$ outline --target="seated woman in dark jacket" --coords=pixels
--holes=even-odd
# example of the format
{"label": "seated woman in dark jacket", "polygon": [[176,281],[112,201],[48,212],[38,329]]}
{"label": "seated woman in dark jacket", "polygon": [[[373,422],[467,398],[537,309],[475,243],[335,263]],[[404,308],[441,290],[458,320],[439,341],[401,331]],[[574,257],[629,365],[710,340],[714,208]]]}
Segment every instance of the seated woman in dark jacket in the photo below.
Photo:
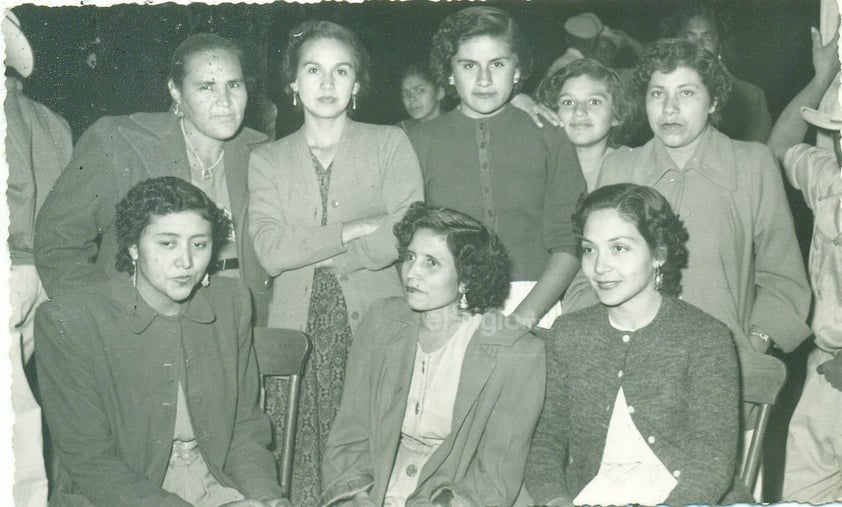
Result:
{"label": "seated woman in dark jacket", "polygon": [[258,406],[258,375],[251,337],[251,306],[248,290],[236,280],[220,277],[208,282],[207,268],[230,229],[230,220],[202,191],[178,177],[161,177],[140,182],[118,203],[115,223],[118,247],[116,267],[124,276],[78,288],[73,294],[63,292],[39,308],[35,322],[37,364],[43,407],[60,468],[52,488],[51,505],[160,506],[221,506],[276,507],[285,504],[276,477],[274,460],[267,447],[270,441],[270,424]]}
{"label": "seated woman in dark jacket", "polygon": [[739,382],[736,350],[727,327],[692,305],[676,298],[680,291],[680,270],[687,262],[686,231],[661,194],[651,188],[630,184],[618,184],[597,189],[580,203],[574,216],[576,231],[581,238],[582,269],[602,303],[557,319],[552,329],[554,336],[548,343],[548,383],[545,406],[530,453],[525,478],[526,487],[539,505],[712,504],[716,503],[729,491],[734,475],[738,441]]}
{"label": "seated woman in dark jacket", "polygon": [[511,506],[519,492],[530,439],[541,410],[546,369],[543,343],[534,335],[497,311],[506,299],[509,285],[510,261],[498,237],[479,222],[457,211],[415,203],[394,229],[402,256],[401,273],[406,297],[383,299],[372,306],[356,333],[350,355],[341,406],[330,435],[322,466],[325,485],[323,505],[442,505]]}

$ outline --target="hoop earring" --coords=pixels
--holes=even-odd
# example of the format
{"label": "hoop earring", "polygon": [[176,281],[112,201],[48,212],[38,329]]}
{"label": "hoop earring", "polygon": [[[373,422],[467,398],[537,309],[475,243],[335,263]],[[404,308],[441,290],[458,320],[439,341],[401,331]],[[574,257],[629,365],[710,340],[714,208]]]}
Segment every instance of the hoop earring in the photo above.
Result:
{"label": "hoop earring", "polygon": [[298,92],[294,90],[293,91],[292,103],[293,107],[296,107],[298,104]]}
{"label": "hoop earring", "polygon": [[659,264],[655,266],[654,279],[654,288],[659,291],[663,288],[663,274],[661,270],[661,265]]}
{"label": "hoop earring", "polygon": [[209,278],[209,274],[206,272],[204,275],[204,276],[201,281],[202,288],[203,287],[208,287],[210,283]]}
{"label": "hoop earring", "polygon": [[136,287],[137,277],[137,269],[136,260],[132,259],[133,272],[132,273],[131,278],[131,282],[133,287]]}
{"label": "hoop earring", "polygon": [[467,310],[468,308],[468,304],[466,296],[467,290],[464,286],[460,286],[459,289],[460,294],[461,292],[461,296],[459,304],[459,308],[462,310]]}
{"label": "hoop earring", "polygon": [[176,102],[173,108],[173,112],[175,116],[179,118],[183,118],[184,116],[184,112],[182,111],[180,102]]}
{"label": "hoop earring", "polygon": [[352,94],[352,110],[356,110],[357,108],[357,96],[356,94]]}

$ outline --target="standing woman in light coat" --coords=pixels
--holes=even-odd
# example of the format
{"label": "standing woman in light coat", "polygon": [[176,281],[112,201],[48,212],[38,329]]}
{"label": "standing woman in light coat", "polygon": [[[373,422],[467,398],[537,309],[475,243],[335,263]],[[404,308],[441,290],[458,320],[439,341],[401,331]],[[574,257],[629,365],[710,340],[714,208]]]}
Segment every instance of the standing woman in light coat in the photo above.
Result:
{"label": "standing woman in light coat", "polygon": [[345,365],[352,332],[373,300],[402,293],[394,263],[398,255],[392,228],[413,201],[423,200],[422,179],[416,155],[401,128],[353,122],[347,114],[357,108],[357,98],[368,86],[368,56],[356,36],[349,30],[332,22],[309,20],[292,29],[283,63],[284,76],[294,104],[304,111],[304,126],[297,132],[254,151],[250,164],[249,187],[250,194],[249,227],[260,263],[274,279],[274,295],[269,312],[269,326],[301,329],[309,334],[314,346],[304,378],[292,485],[294,505],[313,505],[320,495],[319,472],[320,455],[340,402]]}

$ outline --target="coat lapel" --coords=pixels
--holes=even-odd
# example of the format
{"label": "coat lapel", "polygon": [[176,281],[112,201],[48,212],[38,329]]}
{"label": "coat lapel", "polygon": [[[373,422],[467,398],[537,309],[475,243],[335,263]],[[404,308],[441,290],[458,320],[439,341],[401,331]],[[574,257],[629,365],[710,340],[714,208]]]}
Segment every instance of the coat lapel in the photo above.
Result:
{"label": "coat lapel", "polygon": [[[166,115],[161,119],[157,114],[155,118],[143,118],[143,123],[138,122],[139,125],[147,129],[147,132],[119,128],[120,132],[133,148],[138,152],[146,173],[151,178],[163,176],[175,176],[190,181],[189,164],[186,153],[186,146],[177,120],[174,116]],[[141,120],[133,115],[132,118],[136,121]],[[150,136],[154,137],[150,143]]]}

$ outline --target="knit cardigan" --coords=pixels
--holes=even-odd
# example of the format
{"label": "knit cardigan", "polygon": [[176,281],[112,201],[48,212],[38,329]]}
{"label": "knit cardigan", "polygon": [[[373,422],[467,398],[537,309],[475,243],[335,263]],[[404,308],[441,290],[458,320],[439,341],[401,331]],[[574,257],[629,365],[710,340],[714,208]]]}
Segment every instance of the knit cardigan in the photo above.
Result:
{"label": "knit cardigan", "polygon": [[727,327],[689,303],[665,296],[655,319],[648,325],[634,332],[624,332],[610,327],[606,306],[598,305],[558,318],[547,344],[548,368],[546,400],[527,463],[525,485],[539,506],[559,497],[572,499],[595,477],[599,469],[615,398],[619,389],[623,387],[633,422],[653,451],[678,482],[665,503],[672,505],[692,503],[715,504],[728,492],[734,476],[739,427],[739,385],[737,355]]}

